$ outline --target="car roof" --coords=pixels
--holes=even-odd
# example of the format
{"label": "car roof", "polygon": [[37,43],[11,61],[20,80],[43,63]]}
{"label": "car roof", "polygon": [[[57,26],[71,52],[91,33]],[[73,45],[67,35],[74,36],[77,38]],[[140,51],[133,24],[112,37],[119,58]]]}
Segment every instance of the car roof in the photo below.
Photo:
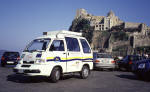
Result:
{"label": "car roof", "polygon": [[2,54],[5,55],[3,54],[14,53],[12,54],[16,53],[14,54],[19,54],[19,52],[7,51]]}
{"label": "car roof", "polygon": [[18,53],[20,52],[9,51],[7,51],[5,52],[3,53]]}

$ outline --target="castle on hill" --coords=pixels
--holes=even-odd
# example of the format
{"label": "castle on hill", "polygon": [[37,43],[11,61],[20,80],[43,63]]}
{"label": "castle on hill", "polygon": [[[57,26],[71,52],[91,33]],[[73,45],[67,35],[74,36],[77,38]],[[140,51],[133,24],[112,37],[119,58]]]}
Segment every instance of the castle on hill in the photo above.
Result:
{"label": "castle on hill", "polygon": [[[93,50],[97,51],[101,49],[103,49],[107,52],[114,53],[121,53],[125,52],[125,54],[132,54],[134,51],[135,53],[136,48],[146,46],[150,46],[150,27],[143,23],[123,22],[125,21],[120,20],[118,16],[116,16],[114,12],[112,10],[107,13],[107,16],[95,16],[89,13],[84,9],[78,9],[76,12],[75,20],[76,19],[81,18],[89,20],[90,24],[90,25],[93,29],[93,32],[91,46]],[[113,38],[115,32],[123,32],[127,35],[128,39],[126,40],[115,40],[115,41],[113,40],[118,38]],[[105,36],[101,33],[109,33],[109,35]],[[74,25],[76,24],[71,24]]]}
{"label": "castle on hill", "polygon": [[123,25],[123,28],[126,29],[132,29],[141,28],[141,32],[140,34],[144,35],[148,34],[146,33],[150,30],[150,26],[149,28],[146,24],[142,23],[141,23],[125,22],[119,19],[119,17],[115,15],[115,14],[112,10],[108,12],[107,16],[95,16],[91,14],[90,14],[84,9],[78,9],[76,13],[75,19],[76,18],[84,18],[90,21],[90,26],[93,26],[95,31],[99,30],[100,31],[105,31],[111,29],[113,27]]}

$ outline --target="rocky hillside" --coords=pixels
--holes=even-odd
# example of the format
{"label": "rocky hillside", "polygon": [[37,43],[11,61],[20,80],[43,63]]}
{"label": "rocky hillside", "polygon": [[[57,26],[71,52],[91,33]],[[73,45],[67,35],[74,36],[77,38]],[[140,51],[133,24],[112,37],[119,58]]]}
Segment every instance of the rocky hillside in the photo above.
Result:
{"label": "rocky hillside", "polygon": [[[93,50],[101,51],[106,52],[116,53],[120,53],[124,55],[127,54],[133,54],[136,49],[140,47],[146,46],[146,47],[150,46],[150,43],[147,43],[147,41],[150,41],[150,34],[144,35],[142,35],[141,28],[135,28],[129,29],[124,28],[124,24],[123,24],[119,26],[115,26],[108,30],[99,31],[101,30],[99,30],[95,31],[93,27],[90,26],[90,21],[86,19],[82,18],[77,18],[73,20],[72,24],[69,29],[71,31],[78,32],[82,32],[83,36],[86,37],[89,42],[90,43]],[[142,38],[142,46],[138,44],[141,44],[139,43]]]}

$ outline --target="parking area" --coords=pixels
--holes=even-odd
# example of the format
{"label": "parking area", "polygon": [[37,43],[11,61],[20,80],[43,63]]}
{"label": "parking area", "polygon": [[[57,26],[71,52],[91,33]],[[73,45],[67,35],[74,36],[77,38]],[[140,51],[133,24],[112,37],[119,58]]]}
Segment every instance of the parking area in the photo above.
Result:
{"label": "parking area", "polygon": [[0,92],[149,92],[150,88],[150,82],[139,80],[138,80],[136,76],[130,72],[113,71],[92,71],[90,77],[87,79],[80,79],[78,75],[79,74],[76,74],[72,76],[66,76],[57,83],[52,83],[47,80],[47,78],[43,77],[33,77],[33,78],[25,76],[15,75],[12,71],[12,67],[8,66],[6,67],[0,67]]}

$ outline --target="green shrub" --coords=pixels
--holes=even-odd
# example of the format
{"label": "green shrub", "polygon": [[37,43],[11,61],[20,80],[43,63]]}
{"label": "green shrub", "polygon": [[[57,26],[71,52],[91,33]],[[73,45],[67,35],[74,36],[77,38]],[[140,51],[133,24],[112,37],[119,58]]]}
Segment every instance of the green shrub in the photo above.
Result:
{"label": "green shrub", "polygon": [[112,32],[111,40],[114,41],[127,41],[129,36],[127,36],[129,35],[122,31],[119,32]]}

